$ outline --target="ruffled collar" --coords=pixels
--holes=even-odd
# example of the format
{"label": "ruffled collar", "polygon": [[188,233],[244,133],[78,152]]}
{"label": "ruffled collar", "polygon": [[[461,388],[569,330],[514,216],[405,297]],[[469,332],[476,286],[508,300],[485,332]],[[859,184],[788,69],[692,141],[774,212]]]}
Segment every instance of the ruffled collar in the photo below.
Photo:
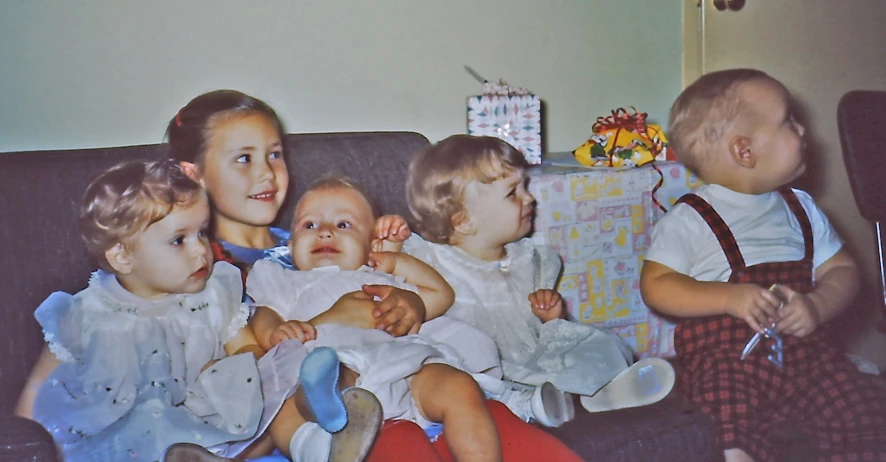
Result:
{"label": "ruffled collar", "polygon": [[123,288],[117,279],[114,274],[101,270],[97,270],[90,276],[89,286],[95,288],[102,294],[103,298],[108,298],[115,303],[108,306],[114,311],[120,311],[134,314],[138,312],[148,310],[154,307],[167,304],[175,298],[183,298],[184,294],[171,294],[159,299],[151,300],[145,299],[134,294]]}
{"label": "ruffled collar", "polygon": [[109,302],[105,305],[110,311],[134,314],[161,314],[171,309],[189,308],[193,311],[206,308],[211,297],[209,289],[218,275],[220,265],[228,265],[227,263],[217,262],[204,291],[193,294],[171,294],[161,298],[152,300],[145,299],[130,292],[121,285],[114,274],[99,269],[92,274],[89,281],[89,287],[95,289],[101,298]]}

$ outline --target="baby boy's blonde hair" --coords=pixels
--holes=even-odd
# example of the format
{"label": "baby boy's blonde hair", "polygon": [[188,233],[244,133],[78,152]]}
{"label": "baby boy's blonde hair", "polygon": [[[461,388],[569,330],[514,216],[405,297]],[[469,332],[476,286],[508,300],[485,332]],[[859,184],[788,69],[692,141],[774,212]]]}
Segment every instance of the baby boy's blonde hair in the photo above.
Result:
{"label": "baby boy's blonde hair", "polygon": [[88,252],[103,270],[114,272],[105,256],[107,250],[118,244],[129,246],[136,237],[150,225],[166,217],[177,207],[189,207],[203,194],[201,186],[184,174],[178,164],[173,161],[127,161],[119,164],[103,172],[90,183],[81,202],[79,228]]}
{"label": "baby boy's blonde hair", "polygon": [[713,153],[713,146],[735,122],[742,111],[744,102],[740,93],[742,84],[755,79],[763,79],[776,80],[764,72],[754,69],[731,69],[705,74],[683,90],[670,109],[669,120],[669,134],[670,144],[681,163],[698,175],[703,165]]}
{"label": "baby boy's blonde hair", "polygon": [[342,189],[350,189],[355,191],[363,197],[369,205],[372,218],[377,219],[380,215],[377,205],[366,189],[361,185],[355,181],[347,177],[337,173],[328,173],[316,179],[311,183],[296,204],[295,211],[306,195],[311,192],[320,191]]}
{"label": "baby boy's blonde hair", "polygon": [[486,136],[453,135],[419,152],[410,163],[406,188],[409,207],[415,221],[415,229],[430,242],[450,244],[454,231],[453,217],[464,212],[465,189],[473,181],[488,184],[505,177],[512,172],[525,169],[526,163],[522,153],[508,143],[500,139]]}

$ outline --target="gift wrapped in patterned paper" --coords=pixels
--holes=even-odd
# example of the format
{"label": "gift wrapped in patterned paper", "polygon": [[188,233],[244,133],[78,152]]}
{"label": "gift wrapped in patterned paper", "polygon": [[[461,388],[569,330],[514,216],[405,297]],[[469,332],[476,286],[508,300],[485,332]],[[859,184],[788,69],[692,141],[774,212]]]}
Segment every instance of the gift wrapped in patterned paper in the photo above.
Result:
{"label": "gift wrapped in patterned paper", "polygon": [[595,167],[637,167],[656,160],[677,160],[668,146],[667,140],[663,131],[659,125],[647,123],[647,113],[640,113],[634,107],[632,114],[622,107],[612,111],[610,116],[599,117],[592,127],[593,134],[586,142],[573,151],[576,160],[583,165]]}
{"label": "gift wrapped in patterned paper", "polygon": [[468,134],[480,136],[492,136],[505,140],[523,153],[528,165],[541,164],[542,145],[541,134],[541,102],[538,96],[530,93],[524,89],[507,85],[502,80],[496,83],[484,82],[483,94],[467,97]]}
{"label": "gift wrapped in patterned paper", "polygon": [[569,157],[570,153],[549,153],[541,165],[528,169],[528,188],[538,203],[531,237],[535,242],[553,247],[563,259],[563,269],[557,288],[572,319],[610,330],[625,339],[639,357],[667,357],[676,355],[673,343],[674,320],[661,317],[645,305],[639,291],[639,276],[655,224],[665,215],[662,204],[670,209],[683,194],[696,190],[702,185],[701,181],[680,163],[668,161],[650,163],[637,168],[589,168],[582,166],[553,165],[558,157]]}

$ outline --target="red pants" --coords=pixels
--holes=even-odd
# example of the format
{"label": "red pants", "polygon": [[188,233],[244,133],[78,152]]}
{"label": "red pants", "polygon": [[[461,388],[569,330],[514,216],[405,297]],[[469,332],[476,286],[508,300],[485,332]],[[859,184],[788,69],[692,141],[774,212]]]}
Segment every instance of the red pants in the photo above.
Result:
{"label": "red pants", "polygon": [[[581,462],[580,458],[556,438],[516,417],[506,406],[499,402],[488,400],[487,405],[498,429],[503,455],[503,462]],[[430,442],[422,429],[417,425],[408,421],[394,421],[386,423],[369,457],[366,462],[455,462],[450,452],[444,436],[440,436],[434,443]]]}

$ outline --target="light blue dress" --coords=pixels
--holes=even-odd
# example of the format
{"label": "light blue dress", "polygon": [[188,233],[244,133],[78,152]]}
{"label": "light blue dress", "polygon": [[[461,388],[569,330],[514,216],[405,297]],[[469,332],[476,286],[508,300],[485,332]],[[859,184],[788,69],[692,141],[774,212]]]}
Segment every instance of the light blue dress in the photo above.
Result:
{"label": "light blue dress", "polygon": [[[219,244],[230,253],[236,262],[252,266],[257,261],[268,257],[273,248],[286,247],[291,236],[289,231],[282,229],[273,227],[269,227],[270,234],[275,241],[275,245],[270,248],[264,249],[259,249],[244,247],[237,245],[221,239],[218,239]],[[286,261],[283,263],[292,266],[291,261]]]}
{"label": "light blue dress", "polygon": [[[252,437],[258,430],[263,408],[258,367],[251,353],[226,357],[223,347],[247,322],[248,307],[240,303],[241,286],[239,269],[219,261],[203,292],[193,294],[178,294],[151,301],[141,299],[122,288],[113,275],[100,271],[93,274],[88,287],[75,295],[59,292],[52,294],[35,312],[51,351],[61,362],[38,392],[33,409],[34,418],[49,430],[68,461],[158,461],[169,445],[176,442],[192,442],[207,447]],[[212,360],[220,360],[202,372],[201,368]]]}

